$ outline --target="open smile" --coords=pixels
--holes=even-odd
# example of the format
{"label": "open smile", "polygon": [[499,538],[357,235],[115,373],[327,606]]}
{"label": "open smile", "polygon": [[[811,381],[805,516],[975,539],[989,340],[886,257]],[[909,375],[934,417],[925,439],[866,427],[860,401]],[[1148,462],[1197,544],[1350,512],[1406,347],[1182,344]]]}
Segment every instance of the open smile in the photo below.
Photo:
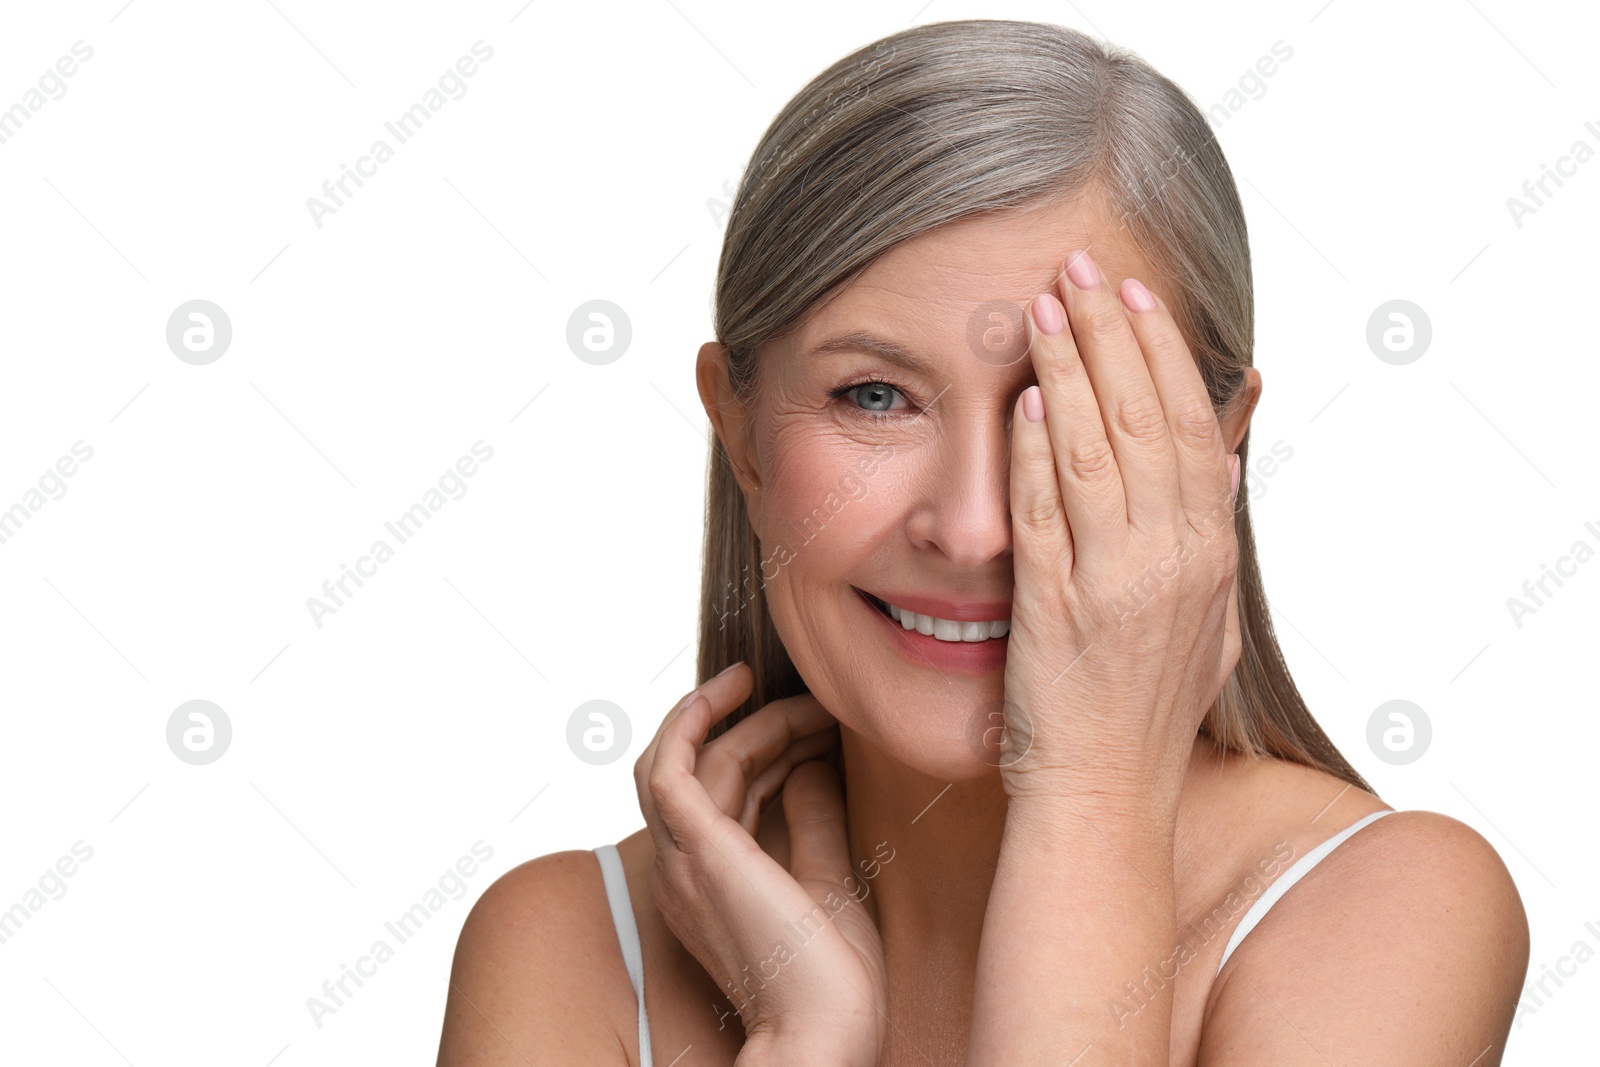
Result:
{"label": "open smile", "polygon": [[[1009,641],[1010,619],[991,619],[953,620],[911,611],[858,588],[852,587],[877,622],[876,626],[907,661],[920,667],[960,673],[983,674],[1003,668]],[[974,609],[996,614],[991,607]]]}

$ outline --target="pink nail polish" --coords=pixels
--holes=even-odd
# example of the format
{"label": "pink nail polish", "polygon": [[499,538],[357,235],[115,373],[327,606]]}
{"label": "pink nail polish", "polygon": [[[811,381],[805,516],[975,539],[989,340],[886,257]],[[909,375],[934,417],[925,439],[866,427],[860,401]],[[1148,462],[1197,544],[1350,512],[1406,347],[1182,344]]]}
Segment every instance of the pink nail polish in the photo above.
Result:
{"label": "pink nail polish", "polygon": [[1032,303],[1032,313],[1039,330],[1046,335],[1054,335],[1060,333],[1065,326],[1064,310],[1058,300],[1050,293],[1041,293],[1035,297]]}
{"label": "pink nail polish", "polygon": [[1086,250],[1076,250],[1068,257],[1066,271],[1069,278],[1078,289],[1089,289],[1098,286],[1102,280],[1097,266]]}
{"label": "pink nail polish", "polygon": [[1024,416],[1031,422],[1036,423],[1041,422],[1044,417],[1044,410],[1042,402],[1042,394],[1039,387],[1035,385],[1027,388],[1022,395],[1022,404]]}
{"label": "pink nail polish", "polygon": [[1156,306],[1153,298],[1145,286],[1134,278],[1126,278],[1122,284],[1122,294],[1124,302],[1129,309],[1136,312],[1148,311]]}

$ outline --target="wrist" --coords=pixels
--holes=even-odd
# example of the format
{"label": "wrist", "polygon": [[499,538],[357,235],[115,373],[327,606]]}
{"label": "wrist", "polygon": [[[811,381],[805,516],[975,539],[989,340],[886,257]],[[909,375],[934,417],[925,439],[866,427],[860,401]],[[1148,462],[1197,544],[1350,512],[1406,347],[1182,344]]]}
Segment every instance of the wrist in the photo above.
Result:
{"label": "wrist", "polygon": [[1083,841],[1096,845],[1109,840],[1120,849],[1133,848],[1143,853],[1171,853],[1175,839],[1176,805],[1160,803],[1148,792],[1140,794],[1115,790],[1070,790],[1057,788],[1047,791],[1029,789],[1008,795],[1006,822],[1006,836],[1020,835],[1033,847],[1049,847],[1059,843],[1071,849],[1081,849]]}
{"label": "wrist", "polygon": [[1114,770],[1103,757],[1075,760],[1049,759],[1034,751],[1011,766],[1002,768],[1002,783],[1009,803],[1046,811],[1081,812],[1085,817],[1122,824],[1148,823],[1170,828],[1175,824],[1185,767],[1146,762],[1138,767],[1120,762]]}

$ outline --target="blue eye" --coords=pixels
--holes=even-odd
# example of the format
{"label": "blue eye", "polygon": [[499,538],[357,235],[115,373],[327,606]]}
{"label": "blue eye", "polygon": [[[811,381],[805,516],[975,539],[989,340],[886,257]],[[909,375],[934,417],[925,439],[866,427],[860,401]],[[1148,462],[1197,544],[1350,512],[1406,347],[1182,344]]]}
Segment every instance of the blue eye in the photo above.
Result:
{"label": "blue eye", "polygon": [[[874,402],[892,403],[892,394],[898,394],[904,398],[904,392],[890,383],[875,379],[868,379],[837,387],[829,391],[828,396],[834,399],[840,399],[859,390],[865,391],[863,395],[872,397]],[[876,409],[853,403],[848,406],[852,413],[864,417],[878,419],[893,417],[892,412],[899,409],[888,408]]]}

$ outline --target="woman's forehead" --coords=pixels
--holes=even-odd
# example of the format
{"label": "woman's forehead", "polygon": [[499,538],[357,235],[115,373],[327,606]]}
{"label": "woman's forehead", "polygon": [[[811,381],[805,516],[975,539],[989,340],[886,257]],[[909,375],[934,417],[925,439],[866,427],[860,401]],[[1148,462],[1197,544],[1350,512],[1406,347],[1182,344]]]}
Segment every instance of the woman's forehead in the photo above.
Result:
{"label": "woman's forehead", "polygon": [[1172,303],[1118,218],[1103,211],[1097,201],[1082,198],[1027,210],[978,216],[953,222],[894,246],[814,313],[791,340],[803,349],[846,330],[875,327],[905,336],[965,330],[971,315],[1002,304],[1021,309],[1039,292],[1052,290],[1068,256],[1076,249],[1086,249],[1114,287],[1131,275]]}

